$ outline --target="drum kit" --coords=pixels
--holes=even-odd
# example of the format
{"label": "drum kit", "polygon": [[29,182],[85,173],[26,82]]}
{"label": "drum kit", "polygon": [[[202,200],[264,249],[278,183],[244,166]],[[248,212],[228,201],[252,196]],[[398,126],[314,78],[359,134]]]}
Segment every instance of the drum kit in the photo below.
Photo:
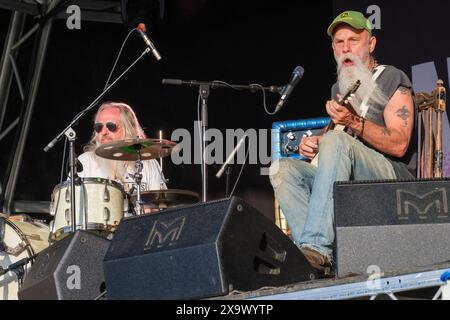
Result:
{"label": "drum kit", "polygon": [[6,215],[0,214],[0,239],[2,240],[0,244],[0,300],[6,300],[17,299],[17,293],[23,277],[35,256],[41,251],[49,246],[49,229],[48,225],[33,220],[29,217],[25,215],[20,215],[7,217]]}
{"label": "drum kit", "polygon": [[[168,156],[177,148],[177,143],[162,139],[126,139],[103,144],[95,150],[96,155],[103,158],[120,161],[133,161],[135,165],[134,184],[132,189],[127,194],[121,184],[115,181],[99,178],[75,178],[76,220],[76,230],[90,230],[111,239],[117,226],[125,215],[137,215],[158,213],[168,208],[178,207],[193,204],[200,201],[199,194],[187,190],[173,189],[167,189],[143,191],[141,185],[143,161]],[[51,196],[50,213],[54,217],[49,226],[39,222],[34,221],[25,215],[13,216],[0,215],[0,299],[17,299],[17,294],[19,287],[27,268],[31,266],[32,261],[39,252],[70,234],[73,230],[71,208],[71,184],[69,180],[55,186]],[[21,262],[19,267],[11,268]]]}

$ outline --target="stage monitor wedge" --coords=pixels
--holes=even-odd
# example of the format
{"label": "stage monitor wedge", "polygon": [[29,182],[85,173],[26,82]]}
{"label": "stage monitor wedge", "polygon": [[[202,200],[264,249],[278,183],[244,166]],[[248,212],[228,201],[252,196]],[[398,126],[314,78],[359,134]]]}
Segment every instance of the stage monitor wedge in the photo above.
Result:
{"label": "stage monitor wedge", "polygon": [[402,273],[429,268],[450,261],[450,212],[449,208],[450,192],[450,178],[442,179],[394,180],[350,182],[339,182],[335,184],[334,193],[334,202],[336,233],[336,250],[335,254],[338,278],[352,275],[369,275],[375,271],[383,273]]}
{"label": "stage monitor wedge", "polygon": [[234,290],[249,291],[268,286],[280,286],[313,279],[317,276],[301,252],[287,236],[268,219],[236,196],[228,199],[219,200],[176,209],[169,209],[159,213],[132,217],[123,219],[118,227],[104,260],[105,279],[108,299],[194,299],[226,295]]}
{"label": "stage monitor wedge", "polygon": [[111,241],[89,231],[79,230],[70,234],[39,253],[35,261],[26,275],[18,294],[19,300],[92,300],[101,297],[104,292],[105,288],[103,269],[103,259]]}

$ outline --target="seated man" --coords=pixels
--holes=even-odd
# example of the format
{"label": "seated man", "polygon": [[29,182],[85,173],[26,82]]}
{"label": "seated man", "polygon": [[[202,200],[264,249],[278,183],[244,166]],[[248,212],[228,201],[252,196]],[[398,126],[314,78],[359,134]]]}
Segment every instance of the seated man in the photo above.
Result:
{"label": "seated man", "polygon": [[[332,130],[320,135],[302,138],[299,147],[299,154],[312,160],[318,154],[318,163],[317,167],[307,162],[291,158],[282,158],[272,164],[270,179],[281,208],[286,217],[294,240],[312,266],[320,272],[326,273],[331,271],[334,236],[333,185],[335,181],[414,178],[416,169],[416,155],[417,134],[415,130],[415,110],[411,82],[403,72],[390,65],[378,65],[374,55],[376,39],[372,34],[372,25],[360,12],[346,11],[335,18],[327,30],[332,40],[332,47],[337,65],[337,81],[332,88],[332,100],[326,101],[326,110],[334,124],[347,128],[347,132]],[[336,102],[359,80],[361,84],[350,102],[350,107]],[[359,202],[365,199],[354,199]]]}
{"label": "seated man", "polygon": [[[85,152],[78,157],[83,169],[78,175],[83,178],[88,177],[102,178],[116,181],[120,183],[124,186],[125,191],[129,191],[132,187],[134,182],[133,177],[135,170],[135,162],[131,161],[127,161],[111,160],[100,157],[95,154],[95,149],[102,144],[128,138],[136,138],[145,139],[146,136],[139,123],[131,107],[124,103],[114,102],[106,102],[100,106],[94,118],[94,130],[90,141],[84,148]],[[160,189],[166,189],[159,164],[155,159],[143,160],[142,181],[142,191]]]}

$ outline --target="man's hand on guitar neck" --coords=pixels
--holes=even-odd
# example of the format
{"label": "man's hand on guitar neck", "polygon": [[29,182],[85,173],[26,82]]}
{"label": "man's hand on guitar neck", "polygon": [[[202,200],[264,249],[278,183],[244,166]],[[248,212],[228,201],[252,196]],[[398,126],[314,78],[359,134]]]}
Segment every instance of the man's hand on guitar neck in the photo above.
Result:
{"label": "man's hand on guitar neck", "polygon": [[330,117],[332,122],[337,125],[341,125],[345,127],[350,127],[352,128],[358,123],[362,121],[351,106],[344,106],[339,104],[333,100],[329,100],[326,104],[326,110]]}
{"label": "man's hand on guitar neck", "polygon": [[299,154],[304,157],[311,159],[313,159],[316,155],[318,153],[320,140],[321,140],[322,136],[311,136],[307,137],[303,137],[299,145]]}

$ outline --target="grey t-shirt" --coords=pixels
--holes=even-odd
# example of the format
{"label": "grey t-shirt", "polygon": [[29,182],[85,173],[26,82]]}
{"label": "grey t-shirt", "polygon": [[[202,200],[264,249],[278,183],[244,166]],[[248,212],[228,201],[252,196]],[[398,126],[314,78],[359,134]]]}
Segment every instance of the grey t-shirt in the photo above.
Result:
{"label": "grey t-shirt", "polygon": [[[417,156],[417,118],[416,109],[415,107],[414,116],[414,125],[413,134],[407,151],[402,158],[397,158],[387,155],[385,155],[391,162],[395,171],[397,178],[402,179],[416,178]],[[378,77],[376,81],[382,92],[390,99],[399,87],[404,87],[412,89],[412,85],[407,75],[402,71],[390,65],[384,65],[385,69]],[[386,126],[383,115],[386,105],[377,104],[370,99],[368,103],[369,107],[365,117],[366,119],[379,125],[384,127]],[[337,95],[339,92],[339,88],[337,83],[335,83],[332,88],[332,95],[333,99],[338,100]],[[363,141],[369,148],[371,146]]]}

